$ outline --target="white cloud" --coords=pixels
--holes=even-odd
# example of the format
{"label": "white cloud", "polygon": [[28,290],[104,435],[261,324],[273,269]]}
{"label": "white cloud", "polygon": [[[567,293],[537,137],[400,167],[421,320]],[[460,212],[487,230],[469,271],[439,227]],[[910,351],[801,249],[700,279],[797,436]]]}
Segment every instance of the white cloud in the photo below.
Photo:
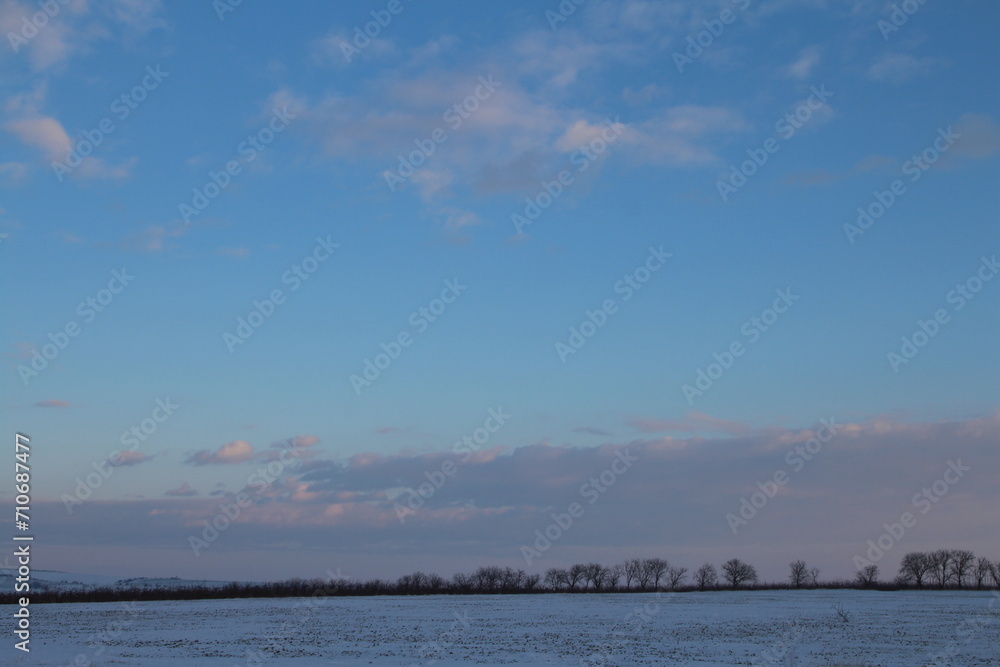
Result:
{"label": "white cloud", "polygon": [[814,67],[819,64],[821,57],[819,49],[815,47],[811,47],[804,50],[800,53],[799,57],[788,69],[789,76],[799,79],[807,79],[811,74]]}
{"label": "white cloud", "polygon": [[875,81],[886,81],[892,83],[903,83],[912,79],[932,72],[937,63],[935,59],[927,57],[918,59],[908,54],[889,53],[870,66],[867,72],[868,77]]}
{"label": "white cloud", "polygon": [[[39,3],[16,0],[5,0],[0,6],[0,32],[9,39],[11,33],[18,37],[13,58],[26,58],[31,69],[37,72],[57,68],[78,54],[87,52],[97,41],[114,38],[119,32],[125,40],[133,40],[152,30],[165,27],[167,23],[161,18],[162,6],[159,0],[53,0],[54,11],[44,12]],[[49,16],[42,27],[25,28],[25,17],[29,20],[41,11]]]}
{"label": "white cloud", "polygon": [[987,114],[966,113],[960,117],[954,128],[955,132],[961,135],[956,141],[951,150],[951,154],[959,157],[986,158],[991,156],[1000,151],[1000,126]]}

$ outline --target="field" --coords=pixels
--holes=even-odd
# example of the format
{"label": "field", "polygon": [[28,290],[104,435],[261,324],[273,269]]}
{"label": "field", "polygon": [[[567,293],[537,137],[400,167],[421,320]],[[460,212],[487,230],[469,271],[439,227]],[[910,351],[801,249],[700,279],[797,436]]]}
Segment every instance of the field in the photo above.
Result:
{"label": "field", "polygon": [[[991,592],[894,592],[818,590],[653,594],[373,597],[357,597],[32,605],[30,656],[12,649],[10,635],[0,663],[20,665],[302,665],[655,665],[696,665],[700,667],[743,665],[859,666],[1000,665],[1000,599]],[[951,657],[935,664],[933,657],[944,654]],[[8,619],[12,606],[2,611]]]}

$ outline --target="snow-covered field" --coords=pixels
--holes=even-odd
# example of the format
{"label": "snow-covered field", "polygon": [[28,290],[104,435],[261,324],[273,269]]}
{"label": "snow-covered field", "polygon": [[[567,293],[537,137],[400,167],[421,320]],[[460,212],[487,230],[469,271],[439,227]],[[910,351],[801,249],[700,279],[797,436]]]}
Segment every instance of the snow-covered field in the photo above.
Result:
{"label": "snow-covered field", "polygon": [[[31,606],[32,650],[29,656],[13,649],[10,632],[0,655],[0,663],[18,665],[226,665],[544,665],[695,665],[702,667],[741,665],[877,665],[907,667],[931,664],[1000,665],[1000,596],[990,592],[773,591],[664,594],[374,597],[43,605]],[[947,653],[952,658],[936,664],[932,656]],[[6,606],[1,613],[9,620],[14,608]]]}

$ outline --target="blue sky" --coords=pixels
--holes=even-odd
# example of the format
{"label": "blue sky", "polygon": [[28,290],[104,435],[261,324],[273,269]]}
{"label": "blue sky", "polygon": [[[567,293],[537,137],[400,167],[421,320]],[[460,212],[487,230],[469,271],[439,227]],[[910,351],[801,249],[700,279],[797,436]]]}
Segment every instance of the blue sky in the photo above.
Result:
{"label": "blue sky", "polygon": [[[232,567],[220,554],[246,553],[241,577],[320,573],[332,556],[360,574],[400,573],[417,553],[445,572],[489,560],[519,563],[518,547],[565,497],[545,490],[582,480],[616,448],[678,448],[705,489],[671,501],[667,481],[630,496],[658,517],[700,511],[720,535],[681,530],[650,541],[617,528],[635,507],[609,492],[581,528],[545,557],[555,563],[602,554],[594,543],[700,560],[738,550],[778,559],[777,578],[795,546],[770,555],[758,539],[730,535],[722,516],[760,481],[737,453],[743,437],[762,472],[783,464],[767,457],[834,417],[886,468],[868,483],[814,466],[828,512],[845,494],[879,499],[869,518],[893,514],[890,489],[904,500],[963,447],[980,454],[982,492],[953,496],[973,522],[953,537],[997,548],[987,463],[997,443],[997,252],[998,93],[995,85],[998,6],[927,2],[895,30],[890,2],[585,2],[554,21],[559,3],[431,3],[320,3],[175,6],[140,0],[69,0],[34,34],[22,27],[40,5],[11,0],[1,3],[0,215],[8,426],[33,437],[34,499],[50,517],[51,567],[86,566],[138,574],[132,553],[152,546],[181,555],[147,561],[154,574],[221,574]],[[392,508],[452,444],[483,425],[492,407],[511,415],[471,463],[495,469],[516,498],[499,498],[476,486],[435,494],[412,535]],[[280,450],[282,442],[295,459],[205,556],[194,557],[186,539]],[[63,499],[168,397],[178,407],[70,514]],[[822,567],[845,577],[865,533],[849,533],[856,518],[836,513]],[[225,337],[276,289],[283,300],[245,342],[227,345]],[[367,386],[351,382],[401,331],[413,341]],[[862,235],[844,229],[896,182],[901,194]],[[735,342],[745,348],[700,396],[684,390]],[[556,347],[611,298],[607,320],[570,355]],[[936,311],[945,311],[935,333],[906,364],[890,360]],[[134,276],[90,322],[78,306],[107,288],[116,270]],[[81,329],[37,374],[28,372],[34,354],[72,322]],[[515,222],[527,205],[563,174],[563,190],[529,225]],[[385,174],[429,142],[435,150],[391,189]],[[183,211],[233,161],[227,185],[200,212]],[[291,545],[309,545],[316,555],[280,570],[272,562]],[[904,433],[928,443],[901,466],[890,463]],[[626,300],[625,277],[643,278],[651,250],[670,254]],[[740,169],[754,172],[723,199],[718,185]],[[947,523],[940,515],[918,538],[936,546]],[[76,149],[88,154],[69,174],[52,168]],[[322,256],[296,290],[287,272]],[[354,38],[374,17],[385,23],[370,42]],[[978,276],[982,287],[971,300],[951,292]],[[780,291],[795,296],[785,313],[768,313]],[[728,454],[706,469],[698,458],[713,446]],[[113,521],[123,527],[98,538],[87,527]],[[163,516],[158,539],[135,528]],[[906,164],[926,151],[933,161],[925,171]],[[420,308],[444,308],[424,329]],[[438,305],[448,280],[464,286]],[[363,486],[366,469],[390,466]],[[358,541],[343,550],[338,530]],[[781,122],[799,113],[793,134]]]}

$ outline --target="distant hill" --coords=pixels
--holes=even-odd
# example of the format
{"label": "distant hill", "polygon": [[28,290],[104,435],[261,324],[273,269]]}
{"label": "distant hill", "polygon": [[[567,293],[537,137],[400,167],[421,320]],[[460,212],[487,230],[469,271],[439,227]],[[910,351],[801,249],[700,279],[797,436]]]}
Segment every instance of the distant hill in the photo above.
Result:
{"label": "distant hill", "polygon": [[[139,577],[127,578],[118,578],[108,575],[96,575],[32,569],[31,574],[31,592],[83,590],[109,587],[114,588],[147,588],[151,589],[164,588],[173,589],[203,587],[222,587],[233,582],[228,581],[188,580],[176,577],[162,578]],[[13,591],[17,572],[15,568],[0,568],[0,586],[2,590]]]}

